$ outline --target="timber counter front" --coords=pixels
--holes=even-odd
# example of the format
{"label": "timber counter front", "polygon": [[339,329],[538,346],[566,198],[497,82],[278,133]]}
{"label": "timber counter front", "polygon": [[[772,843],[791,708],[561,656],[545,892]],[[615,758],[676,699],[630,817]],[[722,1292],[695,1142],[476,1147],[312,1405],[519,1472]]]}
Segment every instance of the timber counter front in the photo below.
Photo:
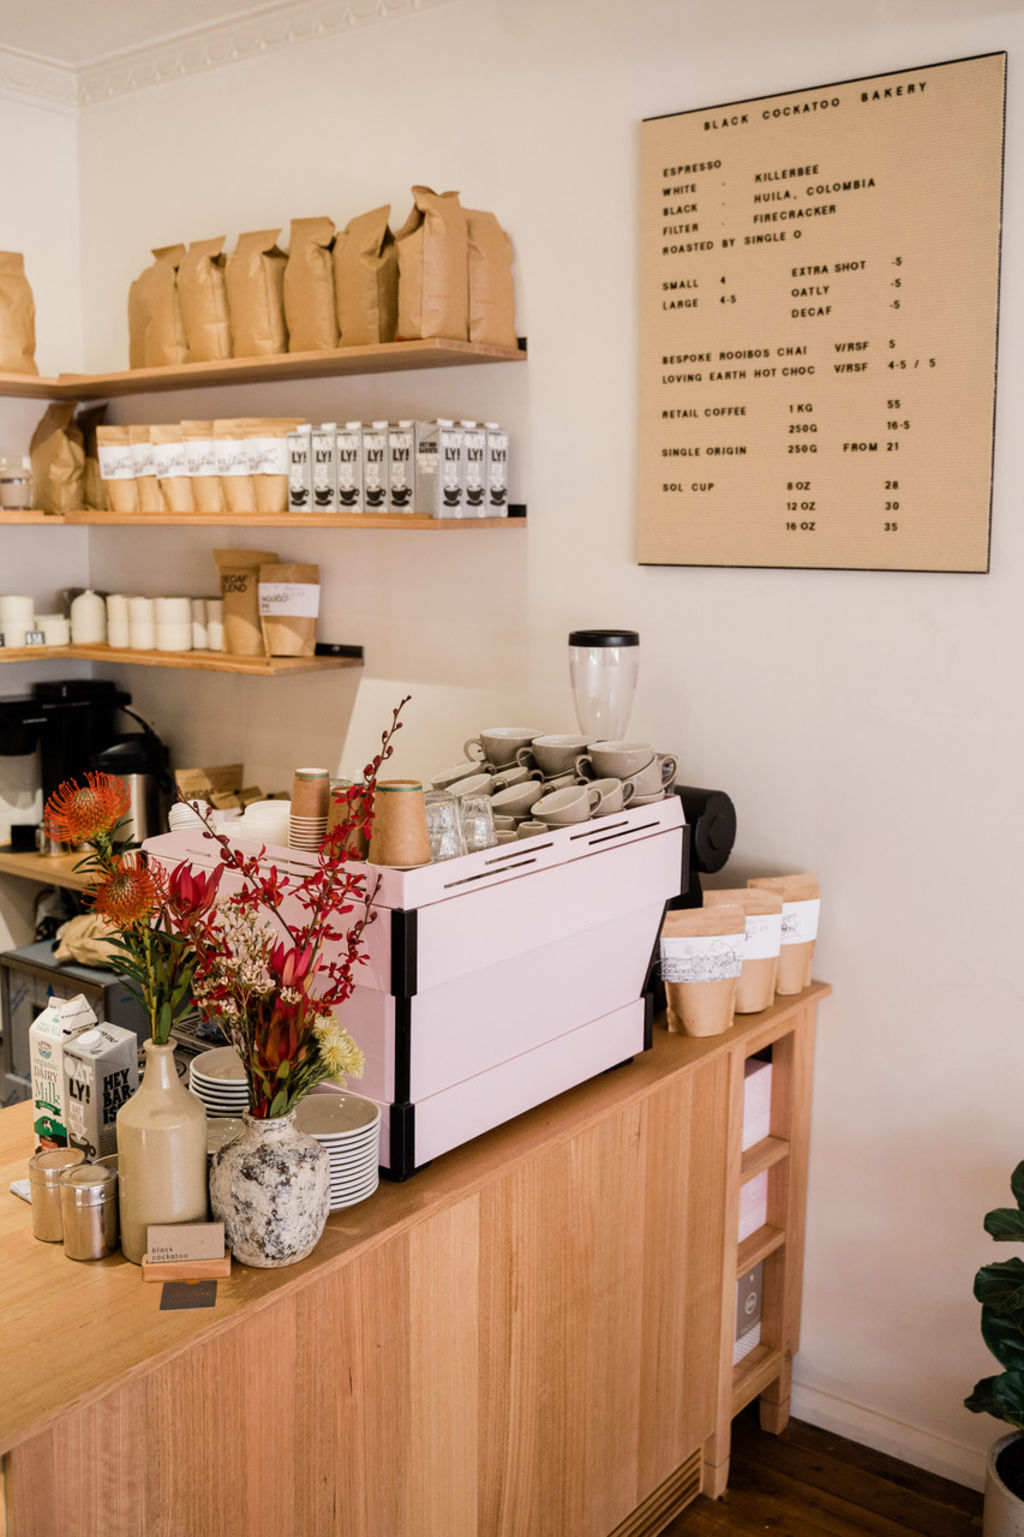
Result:
{"label": "timber counter front", "polygon": [[[31,1236],[29,1208],[7,1191],[32,1151],[29,1105],[0,1112],[0,1233],[3,1285],[0,1427],[10,1537],[492,1537],[632,1537],[659,1532],[699,1490],[716,1495],[726,1486],[731,1416],[758,1394],[766,1428],[781,1431],[787,1418],[791,1356],[797,1345],[815,1006],[829,988],[817,984],[709,1041],[656,1033],[653,1050],[447,1155],[404,1185],[383,1185],[371,1201],[331,1217],[313,1257],[279,1272],[234,1268],[211,1311],[159,1312],[160,1290],[119,1257],[82,1265]],[[772,1135],[740,1155],[744,1059],[767,1045],[773,1051]],[[732,1347],[736,1278],[765,1260],[763,1343],[734,1369]],[[769,1171],[768,1225],[737,1245],[740,1184]]]}

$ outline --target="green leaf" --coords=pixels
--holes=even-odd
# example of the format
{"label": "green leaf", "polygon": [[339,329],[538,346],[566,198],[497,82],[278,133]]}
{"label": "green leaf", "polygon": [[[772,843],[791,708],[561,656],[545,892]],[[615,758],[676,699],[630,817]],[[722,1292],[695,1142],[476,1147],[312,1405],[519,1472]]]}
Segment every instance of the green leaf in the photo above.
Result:
{"label": "green leaf", "polygon": [[1000,1411],[996,1406],[993,1387],[997,1379],[994,1375],[977,1381],[972,1393],[964,1401],[964,1406],[972,1412],[977,1413],[989,1413],[1000,1418]]}
{"label": "green leaf", "polygon": [[286,1113],[288,1101],[287,1089],[281,1089],[275,1096],[271,1104],[270,1111],[270,1117],[277,1117]]}
{"label": "green leaf", "polygon": [[1024,1372],[1010,1371],[994,1379],[992,1386],[992,1394],[998,1415],[1019,1428],[1024,1428]]}
{"label": "green leaf", "polygon": [[1009,1318],[995,1313],[989,1307],[982,1307],[981,1330],[984,1341],[1003,1368],[1024,1372],[1024,1317]]}
{"label": "green leaf", "polygon": [[1024,1242],[1024,1210],[1012,1208],[999,1208],[991,1211],[985,1216],[984,1223],[985,1231],[996,1240],[1005,1241]]}
{"label": "green leaf", "polygon": [[1004,1316],[1021,1315],[1024,1311],[1024,1262],[1019,1257],[983,1266],[975,1275],[974,1294],[977,1300],[997,1314]]}
{"label": "green leaf", "polygon": [[277,1074],[278,1080],[286,1080],[290,1077],[291,1071],[293,1065],[290,1059],[281,1062],[278,1068]]}
{"label": "green leaf", "polygon": [[1024,1161],[1020,1161],[1013,1171],[1010,1182],[1012,1192],[1019,1208],[1024,1209]]}

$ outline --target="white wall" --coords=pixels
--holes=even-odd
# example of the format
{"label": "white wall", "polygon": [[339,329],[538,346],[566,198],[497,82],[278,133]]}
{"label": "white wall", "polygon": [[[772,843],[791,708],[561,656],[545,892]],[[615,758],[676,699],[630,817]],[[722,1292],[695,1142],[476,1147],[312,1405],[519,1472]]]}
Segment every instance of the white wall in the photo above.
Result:
{"label": "white wall", "polygon": [[[461,188],[467,204],[495,208],[513,235],[518,256],[520,327],[531,339],[526,367],[138,400],[118,409],[138,420],[238,411],[436,410],[503,417],[513,426],[529,531],[435,538],[404,534],[280,533],[281,555],[320,560],[328,599],[324,635],[367,645],[367,671],[270,684],[138,669],[128,685],[185,762],[245,756],[251,777],[284,784],[298,755],[360,767],[399,692],[414,693],[397,771],[424,774],[457,757],[464,737],[479,726],[524,716],[549,729],[572,726],[564,644],[571,625],[620,623],[642,631],[643,672],[632,729],[679,753],[683,779],[730,790],[741,822],[733,874],[813,868],[827,895],[818,969],[836,988],[822,1010],[815,1097],[803,1347],[797,1363],[799,1413],[971,1482],[996,1428],[963,1412],[960,1400],[987,1366],[970,1287],[974,1268],[993,1253],[980,1214],[1005,1198],[1007,1174],[1021,1154],[1019,985],[1011,942],[1020,850],[1019,792],[1021,604],[1021,360],[1005,339],[1001,358],[992,573],[985,577],[638,568],[633,562],[637,124],[641,117],[1008,47],[1012,82],[1024,32],[1020,3],[884,0],[873,3],[641,0],[457,0],[453,5],[87,107],[80,120],[85,356],[90,367],[124,366],[126,289],[153,246],[328,212],[341,221],[386,199],[403,220],[411,182]],[[152,591],[213,591],[209,551],[225,532],[102,531],[90,541],[96,583]],[[1001,335],[1018,336],[1022,317],[1021,102],[1010,89]]]}

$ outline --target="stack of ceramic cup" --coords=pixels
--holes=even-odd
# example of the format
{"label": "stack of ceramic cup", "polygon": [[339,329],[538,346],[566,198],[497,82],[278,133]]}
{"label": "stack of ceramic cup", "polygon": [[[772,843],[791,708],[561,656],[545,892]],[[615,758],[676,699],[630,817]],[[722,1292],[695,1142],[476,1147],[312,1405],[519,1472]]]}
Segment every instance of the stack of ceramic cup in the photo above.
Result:
{"label": "stack of ceramic cup", "polygon": [[127,599],[129,643],[129,649],[152,650],[156,648],[155,608],[153,599],[142,596],[132,596]]}
{"label": "stack of ceramic cup", "polygon": [[235,821],[231,829],[232,837],[254,840],[264,844],[271,844],[286,847],[290,846],[291,828],[291,804],[287,799],[256,801],[246,807],[242,816]]}
{"label": "stack of ceramic cup", "polygon": [[35,606],[33,598],[28,595],[0,595],[0,630],[7,648],[24,647],[26,634],[35,629]]}
{"label": "stack of ceramic cup", "polygon": [[59,614],[37,614],[34,623],[35,631],[43,633],[45,646],[67,646],[71,640],[71,629],[69,619]]}
{"label": "stack of ceramic cup", "polygon": [[189,1071],[189,1088],[205,1105],[208,1116],[240,1116],[249,1109],[247,1080],[241,1060],[233,1045],[202,1052],[191,1060]]}
{"label": "stack of ceramic cup", "polygon": [[330,1161],[330,1210],[338,1210],[361,1202],[376,1190],[379,1179],[379,1146],[380,1108],[371,1101],[351,1094],[321,1093],[310,1095],[300,1101],[295,1110],[295,1124],[298,1129],[313,1137],[326,1148]]}
{"label": "stack of ceramic cup", "polygon": [[319,850],[327,831],[330,791],[329,771],[325,768],[299,768],[294,773],[289,820],[288,845],[292,848],[312,852]]}
{"label": "stack of ceramic cup", "polygon": [[112,648],[127,649],[130,643],[129,598],[123,594],[110,594],[106,599],[107,627],[107,642]]}
{"label": "stack of ceramic cup", "polygon": [[638,807],[660,801],[674,781],[678,763],[674,756],[657,753],[650,743],[620,740],[592,742],[576,761],[576,768],[581,780],[597,781],[608,776],[620,779],[624,790],[631,785],[630,807]]}
{"label": "stack of ceramic cup", "polygon": [[192,600],[187,597],[159,597],[154,600],[155,618],[155,642],[157,650],[169,652],[184,652],[192,649]]}

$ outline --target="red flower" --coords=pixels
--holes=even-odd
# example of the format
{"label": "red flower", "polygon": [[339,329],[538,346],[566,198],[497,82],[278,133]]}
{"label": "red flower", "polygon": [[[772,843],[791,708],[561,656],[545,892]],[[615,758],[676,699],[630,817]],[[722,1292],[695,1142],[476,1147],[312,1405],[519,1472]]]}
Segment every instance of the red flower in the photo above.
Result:
{"label": "red flower", "polygon": [[270,958],[270,966],[282,986],[299,988],[310,970],[313,952],[310,943],[302,947],[285,947],[284,943],[279,943],[272,952]]}
{"label": "red flower", "polygon": [[199,872],[193,874],[188,863],[184,862],[174,868],[169,878],[168,891],[169,906],[177,919],[191,919],[202,915],[213,905],[225,867],[222,863],[207,876]]}
{"label": "red flower", "polygon": [[128,812],[130,804],[129,792],[123,781],[105,773],[86,772],[84,786],[71,781],[65,782],[48,799],[44,814],[44,824],[51,837],[65,844],[74,844],[92,840],[102,835],[112,837]]}
{"label": "red flower", "polygon": [[156,908],[160,895],[157,883],[151,871],[136,855],[126,854],[118,860],[115,871],[96,888],[94,903],[95,911],[104,916],[118,929],[125,929],[148,921]]}

